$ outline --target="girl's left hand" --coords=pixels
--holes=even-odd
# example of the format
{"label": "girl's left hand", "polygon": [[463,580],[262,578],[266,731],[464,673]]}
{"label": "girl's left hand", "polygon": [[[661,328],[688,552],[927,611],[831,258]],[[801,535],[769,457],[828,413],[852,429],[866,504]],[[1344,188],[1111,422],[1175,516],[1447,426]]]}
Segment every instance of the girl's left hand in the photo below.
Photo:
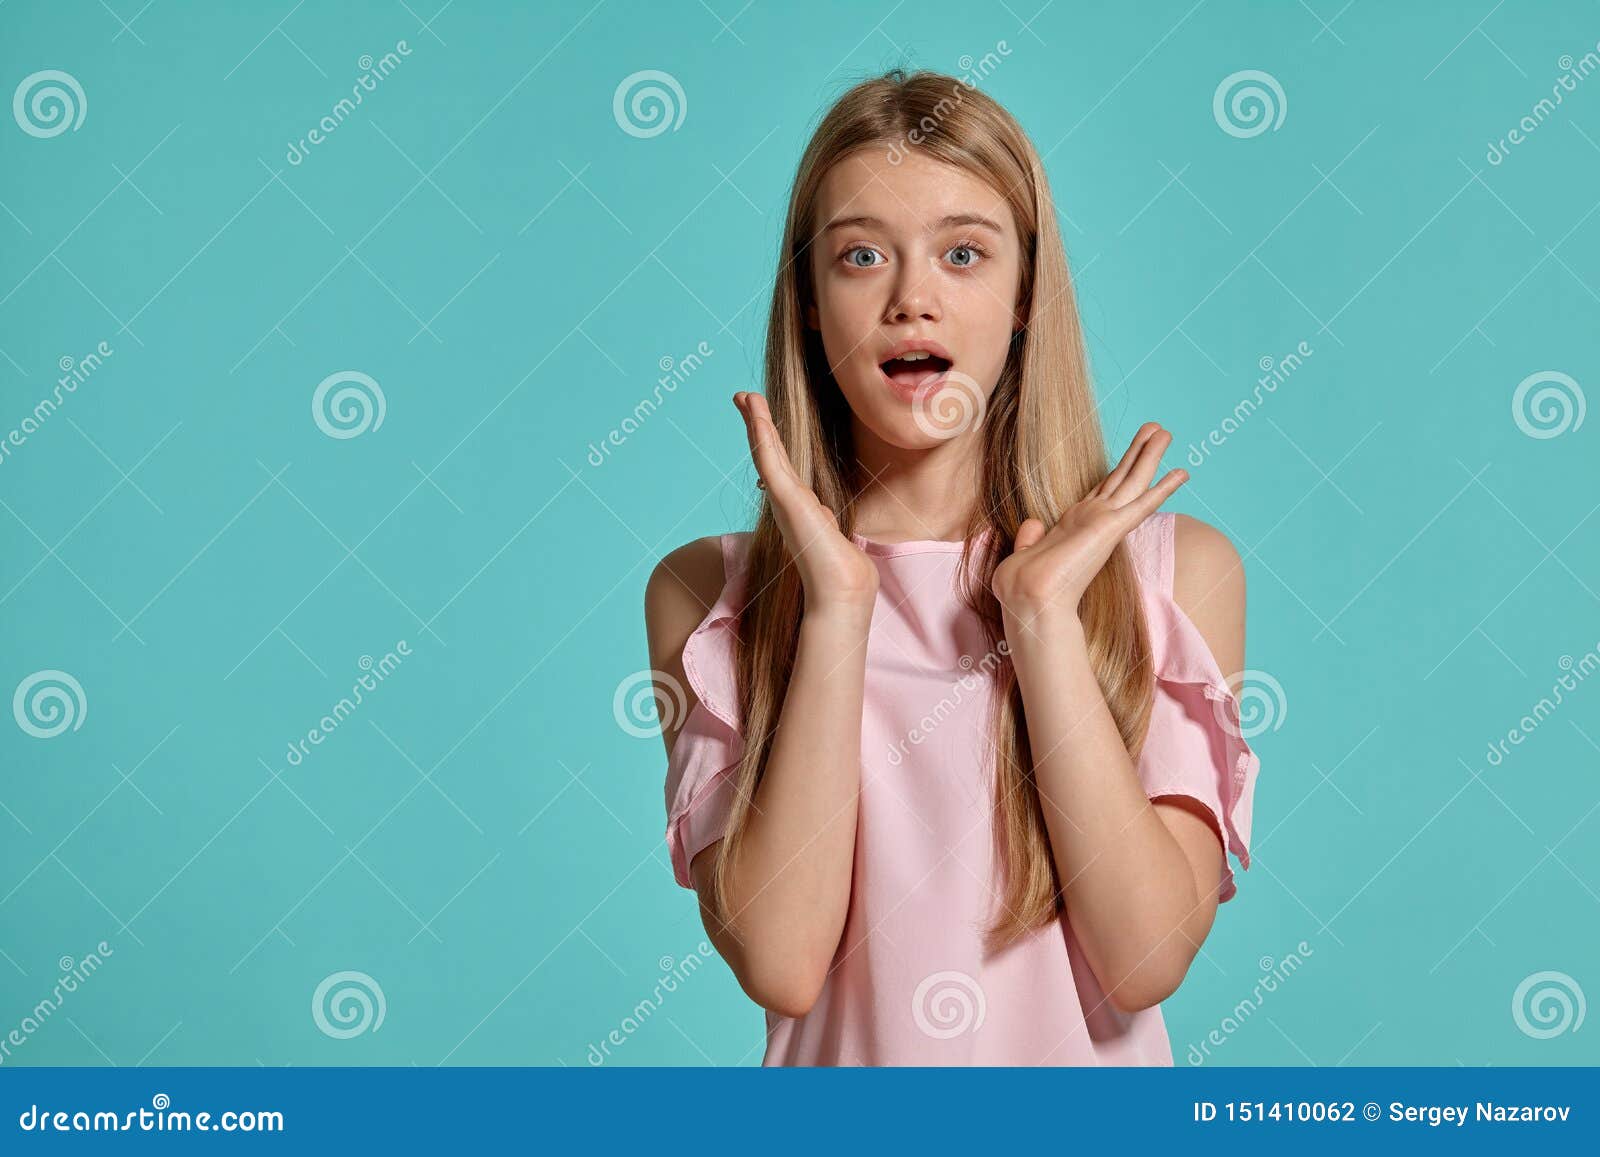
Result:
{"label": "girl's left hand", "polygon": [[1004,609],[1008,638],[1014,619],[1026,627],[1041,616],[1075,619],[1083,592],[1125,536],[1162,505],[1190,476],[1182,468],[1169,471],[1153,489],[1149,484],[1172,435],[1157,423],[1151,421],[1141,426],[1119,464],[1096,489],[1072,507],[1048,531],[1038,518],[1027,518],[1017,532],[1014,552],[996,566],[990,586]]}

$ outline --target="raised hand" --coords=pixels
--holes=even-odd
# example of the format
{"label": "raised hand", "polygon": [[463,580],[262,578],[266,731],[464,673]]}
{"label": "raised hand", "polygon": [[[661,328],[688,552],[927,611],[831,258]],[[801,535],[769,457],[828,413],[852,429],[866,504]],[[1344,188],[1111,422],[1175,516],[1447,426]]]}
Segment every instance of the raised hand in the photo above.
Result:
{"label": "raised hand", "polygon": [[732,398],[745,420],[752,457],[784,540],[802,576],[807,612],[839,608],[871,614],[880,581],[875,563],[839,530],[836,516],[798,476],[781,442],[763,394],[741,391]]}
{"label": "raised hand", "polygon": [[997,565],[990,586],[1003,608],[1008,638],[1015,623],[1027,628],[1041,617],[1075,618],[1083,592],[1105,564],[1118,543],[1190,478],[1186,470],[1173,469],[1152,488],[1149,483],[1172,436],[1157,423],[1149,421],[1140,428],[1118,465],[1095,490],[1064,513],[1061,519],[1048,530],[1038,518],[1026,519],[1016,534],[1014,553]]}

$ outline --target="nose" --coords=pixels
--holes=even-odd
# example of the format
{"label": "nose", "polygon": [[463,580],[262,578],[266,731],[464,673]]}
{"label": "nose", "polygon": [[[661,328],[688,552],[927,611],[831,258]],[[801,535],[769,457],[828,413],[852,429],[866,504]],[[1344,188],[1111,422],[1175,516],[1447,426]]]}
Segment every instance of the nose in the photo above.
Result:
{"label": "nose", "polygon": [[908,263],[897,286],[889,311],[889,319],[894,322],[903,322],[915,319],[938,320],[940,311],[937,295],[932,284],[932,278],[927,274],[916,270]]}

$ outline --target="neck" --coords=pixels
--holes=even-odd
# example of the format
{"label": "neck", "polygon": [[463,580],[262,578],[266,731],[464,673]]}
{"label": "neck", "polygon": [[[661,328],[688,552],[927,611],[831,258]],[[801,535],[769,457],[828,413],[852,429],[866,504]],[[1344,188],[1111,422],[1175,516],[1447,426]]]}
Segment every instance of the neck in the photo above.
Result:
{"label": "neck", "polygon": [[855,520],[858,533],[870,538],[905,540],[941,539],[956,540],[964,537],[978,488],[978,430],[972,430],[928,448],[908,449],[886,443],[856,422],[855,446],[862,487],[856,502]]}

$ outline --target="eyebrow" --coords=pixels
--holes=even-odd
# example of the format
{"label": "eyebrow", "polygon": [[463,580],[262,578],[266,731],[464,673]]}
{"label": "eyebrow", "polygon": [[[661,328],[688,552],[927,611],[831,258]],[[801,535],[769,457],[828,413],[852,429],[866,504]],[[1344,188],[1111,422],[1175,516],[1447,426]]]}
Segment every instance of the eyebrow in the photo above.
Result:
{"label": "eyebrow", "polygon": [[[988,229],[997,235],[1004,236],[1004,231],[999,224],[991,219],[975,213],[965,212],[946,215],[934,222],[931,231],[962,225],[976,226]],[[823,227],[822,232],[850,227],[872,227],[885,229],[889,226],[881,219],[867,214],[837,218]]]}

